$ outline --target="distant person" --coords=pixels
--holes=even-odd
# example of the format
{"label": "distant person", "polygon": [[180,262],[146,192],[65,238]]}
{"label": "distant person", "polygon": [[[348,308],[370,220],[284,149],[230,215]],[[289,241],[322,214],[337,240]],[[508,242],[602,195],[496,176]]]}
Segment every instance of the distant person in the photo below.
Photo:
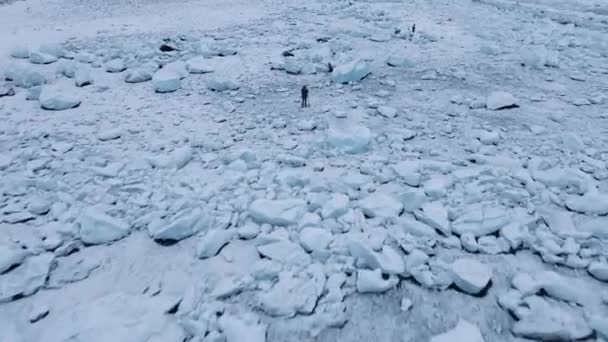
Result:
{"label": "distant person", "polygon": [[309,107],[308,99],[309,93],[309,91],[306,85],[302,87],[301,92],[301,96],[302,102],[301,104],[302,108],[307,107]]}

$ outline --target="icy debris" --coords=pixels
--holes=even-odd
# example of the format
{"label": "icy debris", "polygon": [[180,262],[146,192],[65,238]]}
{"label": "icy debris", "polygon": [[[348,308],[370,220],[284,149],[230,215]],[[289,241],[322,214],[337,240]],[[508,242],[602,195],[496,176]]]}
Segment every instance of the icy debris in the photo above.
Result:
{"label": "icy debris", "polygon": [[339,83],[343,83],[356,82],[361,80],[367,76],[370,72],[370,66],[366,62],[359,60],[354,60],[354,61],[335,67],[332,73],[332,78],[334,82]]}
{"label": "icy debris", "polygon": [[209,229],[201,238],[197,246],[197,257],[203,259],[207,258],[212,257],[218,254],[222,248],[235,238],[237,233],[233,230],[213,229]]}
{"label": "icy debris", "polygon": [[445,333],[435,336],[430,339],[430,342],[484,342],[484,339],[478,326],[465,320],[461,319],[453,329],[448,331]]}
{"label": "icy debris", "polygon": [[369,195],[360,201],[359,205],[365,216],[372,218],[376,217],[389,218],[395,218],[399,216],[403,210],[403,206],[399,200],[391,195],[376,192]]}
{"label": "icy debris", "polygon": [[47,306],[41,305],[34,305],[29,314],[28,319],[30,323],[35,323],[43,319],[49,314],[50,310]]}
{"label": "icy debris", "polygon": [[221,92],[226,91],[235,90],[239,89],[239,85],[236,81],[226,78],[217,76],[210,78],[207,82],[207,87],[211,90]]}
{"label": "icy debris", "polygon": [[43,52],[37,51],[32,51],[29,57],[29,61],[34,64],[50,64],[55,62],[59,59],[58,58],[52,55]]}
{"label": "icy debris", "polygon": [[478,295],[489,285],[492,277],[492,271],[490,267],[473,259],[459,259],[452,263],[451,268],[454,285],[464,292],[473,295]]}
{"label": "icy debris", "polygon": [[58,58],[65,58],[67,55],[67,51],[59,44],[44,44],[39,47],[38,51],[55,57]]}
{"label": "icy debris", "polygon": [[391,169],[408,185],[415,187],[419,186],[421,182],[421,176],[419,172],[419,162],[415,160],[407,160],[403,161],[391,166]]}
{"label": "icy debris", "polygon": [[511,219],[505,209],[491,205],[481,205],[477,204],[466,208],[464,213],[453,222],[452,227],[453,231],[460,235],[467,233],[471,233],[476,237],[493,234],[495,233],[507,225]]}
{"label": "icy debris", "polygon": [[299,241],[302,247],[308,252],[321,252],[326,250],[329,246],[333,239],[331,232],[326,229],[320,228],[310,227],[306,227],[300,231],[299,236]]}
{"label": "icy debris", "polygon": [[229,314],[223,314],[218,320],[218,324],[226,338],[226,342],[241,342],[245,341],[250,342],[266,342],[267,325],[263,323],[256,317],[253,314],[243,315],[245,317],[239,317]]}
{"label": "icy debris", "polygon": [[21,59],[25,59],[29,58],[30,54],[30,52],[28,48],[24,46],[16,46],[11,50],[10,55],[11,57]]}
{"label": "icy debris", "polygon": [[25,259],[27,255],[26,251],[21,249],[16,246],[13,247],[5,245],[0,245],[0,275],[13,267],[21,264]]}
{"label": "icy debris", "polygon": [[397,285],[399,281],[398,277],[394,275],[390,275],[385,278],[382,273],[380,269],[374,270],[358,270],[357,273],[356,288],[358,293],[380,293],[385,292],[389,290]]}
{"label": "icy debris", "polygon": [[346,122],[333,122],[328,129],[327,138],[329,143],[334,147],[346,153],[356,154],[366,152],[372,138],[371,132],[367,127],[357,124]]}
{"label": "icy debris", "polygon": [[389,118],[393,118],[397,117],[398,110],[395,108],[387,106],[381,106],[377,108],[377,110],[378,114],[384,117]]}
{"label": "icy debris", "polygon": [[402,256],[391,247],[389,246],[384,246],[380,252],[375,252],[372,247],[371,243],[360,237],[358,238],[351,238],[348,243],[348,248],[351,256],[355,258],[357,262],[357,266],[366,267],[373,269],[379,269],[385,273],[400,275],[405,272],[406,266]]}
{"label": "icy debris", "polygon": [[178,73],[174,71],[169,68],[162,68],[155,72],[152,78],[152,84],[155,91],[159,93],[164,93],[173,92],[181,88],[181,77]]}
{"label": "icy debris", "polygon": [[6,274],[0,276],[0,303],[4,303],[16,300],[22,297],[30,296],[38,291],[45,283],[49,273],[54,257],[52,253],[45,253],[38,255],[29,257],[18,267]]}
{"label": "icy debris", "polygon": [[64,76],[68,78],[73,78],[75,75],[76,69],[78,65],[72,61],[71,61],[64,60],[59,63],[58,64],[57,69],[57,73]]}
{"label": "icy debris", "polygon": [[595,278],[601,281],[608,282],[608,263],[604,258],[603,260],[597,261],[590,263],[587,269],[589,273],[590,274]]}
{"label": "icy debris", "polygon": [[103,212],[99,209],[94,207],[85,209],[79,220],[80,228],[80,237],[83,242],[87,244],[103,244],[122,239],[130,233],[130,227],[128,223],[116,218],[110,216]]}
{"label": "icy debris", "polygon": [[334,193],[324,205],[321,211],[321,215],[323,219],[338,218],[345,214],[348,210],[349,204],[349,197],[343,194],[339,193]]}
{"label": "icy debris", "polygon": [[532,296],[523,299],[524,304],[529,308],[512,327],[512,331],[514,335],[521,337],[546,341],[569,341],[580,340],[590,336],[593,332],[583,317],[574,313],[573,308],[554,302],[550,302],[541,297],[536,296]]}
{"label": "icy debris", "polygon": [[55,110],[57,111],[71,109],[79,106],[81,102],[80,98],[75,94],[73,90],[69,89],[66,87],[58,85],[54,85],[52,86],[46,86],[41,90],[39,101],[42,108],[48,110]]}
{"label": "icy debris", "polygon": [[177,213],[174,217],[170,219],[171,222],[158,227],[154,227],[148,226],[149,234],[150,232],[152,238],[157,241],[166,241],[175,242],[184,239],[193,235],[209,224],[207,220],[203,216],[202,210],[196,208],[194,209],[185,209]]}
{"label": "icy debris", "polygon": [[249,209],[249,213],[253,220],[260,224],[268,223],[272,225],[285,226],[296,224],[306,211],[306,202],[298,199],[272,200],[259,199],[251,203]]}
{"label": "icy debris", "polygon": [[565,203],[566,207],[570,210],[588,215],[608,215],[608,194],[601,193],[597,191],[591,191],[586,193],[582,196],[571,196],[566,199]]}
{"label": "icy debris", "polygon": [[274,316],[285,316],[292,317],[299,313],[304,314],[311,314],[316,307],[318,298],[322,295],[325,287],[326,280],[325,275],[320,267],[310,267],[308,272],[296,275],[290,272],[281,272],[279,275],[279,280],[270,291],[260,294],[259,299],[263,310],[268,314]]}
{"label": "icy debris", "polygon": [[208,60],[201,56],[197,56],[190,59],[186,62],[187,69],[189,73],[196,74],[201,74],[210,73],[214,71],[214,69],[209,65]]}
{"label": "icy debris", "polygon": [[147,68],[139,67],[141,68],[130,69],[125,75],[125,82],[128,83],[139,83],[148,81],[152,80],[153,76],[153,71],[152,71]]}
{"label": "icy debris", "polygon": [[528,239],[528,234],[524,230],[523,226],[516,222],[514,222],[507,225],[500,230],[500,237],[509,243],[511,249],[515,250],[521,247],[524,242]]}
{"label": "icy debris", "polygon": [[0,83],[0,98],[4,97],[13,96],[15,95],[15,92],[13,87],[6,83],[7,84]]}
{"label": "icy debris", "polygon": [[511,94],[503,91],[496,91],[498,92],[493,92],[487,97],[486,102],[486,107],[491,110],[496,110],[507,109],[517,107],[519,107],[519,103],[517,99]]}
{"label": "icy debris", "polygon": [[102,131],[98,133],[97,138],[101,141],[106,141],[115,140],[121,137],[122,133],[123,133],[121,129],[119,128],[110,128],[112,129],[107,129]]}
{"label": "icy debris", "polygon": [[92,76],[90,67],[86,66],[81,66],[76,69],[74,76],[75,85],[78,87],[83,87],[92,84],[94,80]]}
{"label": "icy debris", "polygon": [[5,170],[11,165],[13,161],[13,157],[8,155],[0,155],[0,170]]}
{"label": "icy debris", "polygon": [[121,58],[117,58],[109,61],[105,64],[105,70],[109,73],[119,73],[127,69],[126,68],[126,67],[123,60]]}
{"label": "icy debris", "polygon": [[448,211],[440,201],[434,201],[422,204],[421,210],[415,212],[416,218],[420,221],[427,224],[432,227],[439,231],[446,236],[450,236],[451,232],[450,225],[448,218]]}
{"label": "icy debris", "polygon": [[308,265],[310,262],[310,257],[300,245],[287,240],[278,240],[280,241],[273,242],[263,245],[257,247],[260,254],[263,256],[281,263],[291,265]]}

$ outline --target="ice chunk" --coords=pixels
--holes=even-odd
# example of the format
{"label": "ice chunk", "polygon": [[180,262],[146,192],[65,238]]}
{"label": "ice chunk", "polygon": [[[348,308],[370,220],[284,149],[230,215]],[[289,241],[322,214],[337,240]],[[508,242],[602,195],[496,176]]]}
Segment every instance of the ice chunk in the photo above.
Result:
{"label": "ice chunk", "polygon": [[203,218],[203,214],[201,210],[197,208],[193,209],[185,209],[176,214],[171,220],[171,223],[158,227],[151,232],[151,235],[154,240],[161,241],[169,241],[173,242],[182,240],[193,235],[202,229],[203,227],[208,225],[208,221]]}
{"label": "ice chunk", "polygon": [[467,208],[463,214],[454,221],[452,225],[453,231],[460,235],[467,233],[471,233],[476,237],[493,234],[507,225],[511,221],[510,216],[502,208],[490,205],[474,205]]}
{"label": "ice chunk", "polygon": [[430,339],[430,342],[485,342],[478,326],[467,321],[461,319],[453,329],[445,333],[435,336]]}
{"label": "ice chunk", "polygon": [[20,265],[24,261],[26,256],[27,256],[27,252],[15,246],[0,245],[0,275],[15,266]]}
{"label": "ice chunk", "polygon": [[325,202],[321,211],[321,215],[324,219],[333,218],[338,218],[345,214],[348,210],[349,202],[349,197],[343,194],[338,193],[334,193],[327,202]]}
{"label": "ice chunk", "polygon": [[212,78],[210,78],[207,82],[207,87],[212,90],[221,92],[226,91],[239,89],[239,84],[235,81],[224,77],[216,76]]}
{"label": "ice chunk", "polygon": [[181,76],[173,70],[166,68],[162,68],[154,73],[152,80],[152,84],[155,91],[159,93],[164,93],[173,92],[181,88]]}
{"label": "ice chunk", "polygon": [[128,83],[138,83],[145,82],[153,79],[153,71],[149,70],[147,69],[149,68],[139,68],[131,69],[126,73],[125,78],[125,82]]}
{"label": "ice chunk", "polygon": [[492,275],[492,271],[490,267],[473,259],[466,259],[462,258],[455,261],[450,268],[452,273],[454,285],[464,292],[473,295],[477,295],[483,291],[490,283]]}
{"label": "ice chunk", "polygon": [[113,128],[105,130],[102,130],[102,131],[98,133],[97,138],[101,141],[106,141],[115,140],[121,137],[122,133],[123,134],[121,129],[117,127],[118,128]]}
{"label": "ice chunk", "polygon": [[334,147],[344,152],[354,154],[366,152],[370,143],[372,137],[371,132],[367,127],[361,125],[345,122],[333,122],[328,129],[328,142]]}
{"label": "ice chunk", "polygon": [[50,64],[55,62],[59,59],[58,58],[52,55],[42,52],[38,51],[35,51],[31,52],[29,57],[29,61],[34,64]]}
{"label": "ice chunk", "polygon": [[47,199],[39,196],[35,196],[30,199],[28,205],[28,210],[32,213],[38,215],[44,215],[48,213],[50,211],[52,203]]}
{"label": "ice chunk", "polygon": [[259,295],[259,299],[263,310],[268,314],[272,316],[284,316],[293,317],[296,313],[307,314],[311,314],[316,306],[318,299],[323,292],[326,280],[325,275],[321,269],[317,269],[317,271],[311,274],[297,275],[287,272],[283,272],[279,274],[279,280],[270,291]]}
{"label": "ice chunk", "polygon": [[281,263],[291,265],[308,265],[311,261],[310,257],[300,245],[287,240],[281,240],[263,245],[257,247],[260,254],[263,256]]}
{"label": "ice chunk", "polygon": [[433,177],[424,183],[423,187],[425,194],[432,198],[439,198],[444,197],[447,193],[448,188],[452,186],[452,180],[450,176],[442,175],[434,175]]}
{"label": "ice chunk", "polygon": [[93,83],[93,78],[91,72],[91,68],[87,66],[83,65],[78,67],[75,72],[74,78],[75,84],[78,87],[83,87],[87,85],[89,85]]}
{"label": "ice chunk", "polygon": [[444,207],[442,203],[437,201],[423,203],[420,211],[416,211],[416,216],[418,220],[429,225],[442,233],[447,236],[450,236],[451,232],[450,225],[448,218],[448,210]]}
{"label": "ice chunk", "polygon": [[517,107],[519,107],[519,102],[512,94],[502,91],[491,92],[488,96],[486,100],[486,107],[491,110],[496,110],[507,109]]}
{"label": "ice chunk", "polygon": [[123,60],[120,58],[116,58],[107,62],[105,66],[105,70],[109,73],[119,73],[127,69],[126,68],[126,67]]}
{"label": "ice chunk", "polygon": [[8,84],[6,84],[0,83],[0,98],[4,97],[13,96],[15,95],[15,92],[13,87]]}
{"label": "ice chunk", "polygon": [[398,112],[398,111],[396,108],[388,106],[381,106],[377,108],[377,110],[378,114],[384,117],[389,118],[394,118],[397,116]]}
{"label": "ice chunk", "polygon": [[236,237],[236,233],[234,230],[212,229],[206,232],[200,240],[197,247],[197,257],[203,259],[215,256],[219,253],[221,249]]}
{"label": "ice chunk", "polygon": [[567,208],[573,211],[581,213],[588,215],[608,215],[608,194],[601,193],[597,191],[591,191],[586,193],[582,196],[571,196],[566,199],[565,203]]}
{"label": "ice chunk", "polygon": [[352,62],[335,67],[332,73],[332,78],[334,82],[339,83],[343,83],[356,82],[361,80],[367,76],[370,72],[370,66],[366,62],[359,60],[354,60]]}
{"label": "ice chunk", "polygon": [[296,224],[306,211],[306,202],[302,200],[296,199],[277,200],[257,199],[249,206],[249,214],[257,223],[262,224],[267,223],[272,225],[285,226]]}
{"label": "ice chunk", "polygon": [[299,241],[301,245],[306,251],[311,252],[316,252],[325,251],[333,240],[331,232],[326,229],[320,228],[308,227],[301,230],[299,236]]}
{"label": "ice chunk", "polygon": [[414,160],[405,160],[407,161],[402,161],[392,166],[391,167],[394,172],[408,185],[416,187],[420,185],[421,181],[421,176],[419,172],[419,162]]}
{"label": "ice chunk", "polygon": [[30,312],[28,319],[30,323],[35,323],[43,319],[49,314],[50,310],[47,306],[41,305],[35,305]]}
{"label": "ice chunk", "polygon": [[359,205],[365,215],[372,218],[376,217],[389,218],[395,218],[399,216],[403,210],[403,205],[399,200],[391,195],[377,192],[374,192],[363,199]]}
{"label": "ice chunk", "polygon": [[37,292],[45,283],[49,273],[54,257],[52,253],[46,253],[27,258],[23,264],[5,275],[0,276],[0,304],[16,300],[21,297],[29,296]]}
{"label": "ice chunk", "polygon": [[25,59],[29,58],[30,54],[30,52],[28,48],[24,46],[16,46],[11,50],[10,55],[11,57],[21,59]]}
{"label": "ice chunk", "polygon": [[80,228],[80,237],[83,242],[87,244],[103,244],[122,239],[130,233],[130,227],[128,223],[116,218],[110,216],[98,209],[93,207],[85,209],[79,220]]}
{"label": "ice chunk", "polygon": [[393,67],[405,67],[409,68],[414,66],[414,63],[408,58],[404,56],[403,56],[395,54],[389,56],[386,60],[386,64]]}
{"label": "ice chunk", "polygon": [[584,318],[574,313],[572,309],[558,303],[549,302],[541,297],[535,296],[524,298],[524,303],[529,307],[529,311],[518,321],[512,327],[512,331],[514,335],[526,338],[547,341],[569,341],[580,340],[589,337],[593,332]]}
{"label": "ice chunk", "polygon": [[594,217],[596,218],[591,218],[582,222],[578,224],[578,230],[582,233],[587,233],[592,235],[600,239],[608,240],[608,217]]}
{"label": "ice chunk", "polygon": [[266,342],[267,325],[259,321],[257,317],[255,319],[251,316],[246,316],[245,318],[241,318],[228,314],[223,314],[218,320],[218,324],[226,338],[226,342],[241,342],[245,341],[250,342]]}
{"label": "ice chunk", "polygon": [[30,88],[40,86],[46,83],[46,78],[40,73],[36,71],[25,68],[18,68],[10,72],[9,78],[13,80],[15,86],[25,88]]}
{"label": "ice chunk", "polygon": [[60,85],[55,85],[51,86],[46,86],[41,90],[39,101],[42,108],[48,110],[57,110],[57,111],[70,109],[79,106],[81,102],[80,98],[72,90]]}
{"label": "ice chunk", "polygon": [[605,259],[601,261],[597,261],[590,263],[587,270],[593,277],[599,280],[606,282],[608,282],[608,261],[607,263]]}
{"label": "ice chunk", "polygon": [[381,269],[377,269],[375,270],[358,270],[357,273],[356,288],[358,293],[380,293],[385,292],[389,290],[397,285],[399,281],[398,277],[394,275],[390,275],[384,279]]}
{"label": "ice chunk", "polygon": [[186,62],[187,70],[188,68],[189,73],[196,74],[212,73],[215,70],[209,65],[208,60],[201,56],[197,56],[190,59]]}
{"label": "ice chunk", "polygon": [[58,258],[54,264],[53,270],[50,275],[46,287],[49,288],[59,288],[65,285],[83,280],[89,277],[92,273],[94,271],[101,266],[101,259],[81,256],[78,254],[73,254],[67,257]]}

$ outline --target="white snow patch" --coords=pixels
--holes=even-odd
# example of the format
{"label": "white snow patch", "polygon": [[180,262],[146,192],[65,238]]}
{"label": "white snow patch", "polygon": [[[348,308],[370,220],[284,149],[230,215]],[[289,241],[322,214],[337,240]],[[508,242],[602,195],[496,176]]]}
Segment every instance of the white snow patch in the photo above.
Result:
{"label": "white snow patch", "polygon": [[430,342],[484,342],[484,340],[480,330],[478,326],[465,320],[461,319],[453,329],[445,333],[435,336],[430,339]]}

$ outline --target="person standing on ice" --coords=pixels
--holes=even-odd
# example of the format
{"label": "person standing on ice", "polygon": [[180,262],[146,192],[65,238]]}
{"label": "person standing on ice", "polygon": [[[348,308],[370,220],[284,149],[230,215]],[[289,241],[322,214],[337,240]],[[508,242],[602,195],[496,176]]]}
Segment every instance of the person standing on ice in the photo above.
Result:
{"label": "person standing on ice", "polygon": [[301,92],[301,97],[302,101],[301,106],[302,108],[307,107],[309,106],[308,99],[309,91],[306,85],[302,87]]}

